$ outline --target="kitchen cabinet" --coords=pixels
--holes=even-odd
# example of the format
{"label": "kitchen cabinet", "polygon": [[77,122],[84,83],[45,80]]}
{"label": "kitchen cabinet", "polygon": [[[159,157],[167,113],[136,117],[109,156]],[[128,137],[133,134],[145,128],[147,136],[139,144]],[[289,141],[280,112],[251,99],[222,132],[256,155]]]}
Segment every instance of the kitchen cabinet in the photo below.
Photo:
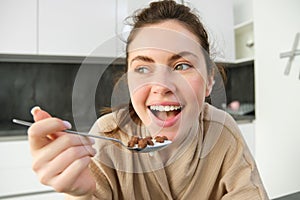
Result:
{"label": "kitchen cabinet", "polygon": [[3,199],[12,200],[10,199],[17,200],[39,200],[43,199],[48,200],[63,200],[65,199],[63,194],[59,193],[56,193],[50,192],[48,193],[34,194],[26,195],[28,194],[24,195],[21,195],[16,197],[10,198],[5,198]]}
{"label": "kitchen cabinet", "polygon": [[[56,53],[66,55],[66,54],[79,55],[89,53],[90,49],[94,49],[100,44],[100,48],[93,53],[98,56],[112,56],[116,55],[120,57],[125,57],[125,44],[120,38],[124,40],[130,28],[123,23],[126,17],[132,15],[133,12],[148,5],[152,0],[144,0],[134,1],[130,0],[124,1],[91,1],[91,4],[87,4],[86,1],[78,0],[74,1],[70,0],[66,0],[57,2],[59,0],[45,0],[40,3],[40,47],[39,52],[42,54],[51,54]],[[190,4],[200,11],[200,15],[204,20],[208,27],[212,42],[218,46],[217,50],[219,54],[216,59],[220,61],[230,61],[234,60],[234,45],[233,22],[233,13],[232,0],[228,0],[220,2],[207,2],[196,0],[198,1],[185,1],[185,3]],[[101,23],[103,27],[96,25]],[[97,9],[101,7],[101,12]],[[88,20],[90,24],[85,24]],[[56,43],[58,37],[59,44]],[[217,17],[214,13],[218,13]],[[94,26],[89,26],[94,23]]]}
{"label": "kitchen cabinet", "polygon": [[[32,170],[31,167],[32,158],[30,154],[28,140],[23,140],[21,141],[0,141],[0,150],[1,154],[0,157],[0,178],[0,199],[2,199],[6,196],[15,196],[8,199],[41,199],[43,198],[51,200],[51,199],[55,200],[64,199],[63,194],[55,193],[52,188],[40,184],[36,175]],[[18,197],[19,193],[22,196]]]}
{"label": "kitchen cabinet", "polygon": [[235,55],[236,63],[240,63],[252,60],[254,59],[254,44],[253,23],[253,0],[234,0],[233,8],[234,20],[234,27],[235,49]]}
{"label": "kitchen cabinet", "polygon": [[234,25],[237,25],[245,23],[245,22],[253,20],[253,0],[233,0],[233,4],[234,18]]}
{"label": "kitchen cabinet", "polygon": [[[27,54],[50,55],[79,56],[125,57],[125,43],[121,40],[126,38],[127,33],[122,33],[131,29],[123,24],[123,20],[135,10],[149,4],[150,0],[136,1],[129,0],[125,1],[116,0],[112,1],[98,0],[45,0],[41,1],[35,0],[20,1],[14,0],[0,0],[0,9],[1,13],[0,24],[1,29],[0,38],[0,53]],[[221,61],[230,61],[234,60],[234,46],[232,0],[207,2],[197,0],[186,0],[184,4],[190,4],[200,11],[200,14],[209,32],[212,44],[216,44],[217,55],[216,60]]]}
{"label": "kitchen cabinet", "polygon": [[14,0],[0,0],[0,54],[37,54],[37,5],[37,0],[28,0],[24,1]]}
{"label": "kitchen cabinet", "polygon": [[[234,34],[233,29],[233,5],[232,0],[222,0],[224,1],[216,0],[211,1],[199,0],[185,0],[183,1],[177,1],[178,3],[182,2],[186,5],[196,9],[202,20],[208,32],[209,36],[210,42],[213,46],[212,51],[216,51],[216,55],[215,60],[221,62],[231,62],[235,60]],[[145,7],[148,4],[154,0],[150,0],[134,1],[127,0],[128,10],[129,15],[137,9]]]}
{"label": "kitchen cabinet", "polygon": [[255,122],[238,122],[238,125],[240,129],[246,143],[253,157],[255,158]]}
{"label": "kitchen cabinet", "polygon": [[125,0],[125,1],[127,5],[127,12],[128,16],[131,16],[136,10],[147,7],[150,3],[154,1],[155,0]]}
{"label": "kitchen cabinet", "polygon": [[208,32],[210,42],[211,46],[211,53],[216,55],[215,61],[222,62],[235,62],[235,47],[234,34],[233,1],[231,0],[212,0],[208,1],[204,0],[186,0],[184,4],[190,5],[198,10],[201,19]]}
{"label": "kitchen cabinet", "polygon": [[236,62],[240,62],[239,63],[251,60],[255,59],[254,58],[254,43],[253,26],[253,22],[254,21],[250,20],[237,25],[234,27],[235,39],[235,46],[236,52],[235,56],[236,58]]}
{"label": "kitchen cabinet", "polygon": [[122,22],[120,16],[124,17],[123,11],[124,7],[122,2],[117,4],[117,0],[112,1],[98,0],[45,0],[41,1],[35,0],[18,1],[16,0],[0,0],[0,54],[22,54],[53,55],[76,56],[88,56],[115,57],[119,54],[124,52],[124,44],[117,36],[117,29]]}
{"label": "kitchen cabinet", "polygon": [[[289,58],[280,58],[280,54],[286,52],[290,52],[294,43],[296,34],[300,32],[300,14],[299,10],[300,6],[300,0],[275,1],[269,0],[253,0],[253,21],[255,40],[255,84],[256,122],[255,126],[256,156],[257,163],[264,183],[270,198],[274,198],[300,191],[300,150],[299,146],[300,142],[299,119],[300,103],[300,97],[299,93],[300,89],[299,71],[300,61],[300,56],[295,56],[291,66],[291,72],[287,75],[284,74]],[[299,52],[300,46],[300,40],[296,48]]]}
{"label": "kitchen cabinet", "polygon": [[38,35],[39,46],[38,53],[44,55],[55,55],[90,56],[116,57],[117,51],[116,22],[116,1],[94,0],[44,0],[39,2],[39,37]]}
{"label": "kitchen cabinet", "polygon": [[235,47],[235,54],[236,62],[243,62],[247,61],[255,59],[254,58],[254,44],[253,23],[253,1],[251,0],[234,0],[234,25]]}

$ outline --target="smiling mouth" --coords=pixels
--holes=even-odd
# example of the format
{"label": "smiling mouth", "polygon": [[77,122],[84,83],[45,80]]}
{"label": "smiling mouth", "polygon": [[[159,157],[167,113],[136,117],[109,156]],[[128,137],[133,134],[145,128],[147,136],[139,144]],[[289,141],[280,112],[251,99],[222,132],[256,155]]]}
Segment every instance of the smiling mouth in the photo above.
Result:
{"label": "smiling mouth", "polygon": [[182,111],[183,107],[181,106],[169,105],[165,106],[161,105],[152,105],[147,107],[149,108],[149,109],[158,119],[163,120],[168,120],[173,118],[179,114]]}

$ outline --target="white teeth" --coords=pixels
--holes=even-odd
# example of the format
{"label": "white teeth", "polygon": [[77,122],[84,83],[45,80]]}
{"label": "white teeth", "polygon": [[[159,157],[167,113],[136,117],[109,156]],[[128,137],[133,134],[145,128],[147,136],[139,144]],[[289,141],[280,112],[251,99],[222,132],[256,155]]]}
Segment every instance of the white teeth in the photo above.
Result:
{"label": "white teeth", "polygon": [[179,110],[183,107],[179,106],[175,106],[171,105],[171,106],[154,105],[149,107],[151,108],[149,109],[156,111],[162,111],[160,112],[164,111],[166,112],[175,110]]}

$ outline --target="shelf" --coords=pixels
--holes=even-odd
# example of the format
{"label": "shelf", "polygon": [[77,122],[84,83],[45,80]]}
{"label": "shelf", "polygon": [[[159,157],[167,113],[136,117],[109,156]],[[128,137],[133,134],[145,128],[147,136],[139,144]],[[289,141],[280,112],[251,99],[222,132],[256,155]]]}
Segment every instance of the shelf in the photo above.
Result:
{"label": "shelf", "polygon": [[238,67],[250,64],[253,65],[254,65],[254,57],[247,57],[249,58],[244,58],[233,60],[235,61],[221,62],[223,61],[219,62],[217,62],[215,63],[221,64],[225,64],[227,68],[228,66],[229,68]]}
{"label": "shelf", "polygon": [[248,58],[244,58],[236,59],[233,64],[240,64],[254,62],[254,57],[246,57]]}
{"label": "shelf", "polygon": [[251,61],[254,57],[254,41],[253,26],[253,22],[254,21],[250,20],[237,25],[236,25],[234,30],[235,32],[235,44],[236,54],[235,56],[237,61],[239,62],[243,62],[250,59]]}
{"label": "shelf", "polygon": [[246,27],[253,26],[253,20],[250,20],[243,22],[234,26],[234,30],[236,31],[240,29],[242,29]]}

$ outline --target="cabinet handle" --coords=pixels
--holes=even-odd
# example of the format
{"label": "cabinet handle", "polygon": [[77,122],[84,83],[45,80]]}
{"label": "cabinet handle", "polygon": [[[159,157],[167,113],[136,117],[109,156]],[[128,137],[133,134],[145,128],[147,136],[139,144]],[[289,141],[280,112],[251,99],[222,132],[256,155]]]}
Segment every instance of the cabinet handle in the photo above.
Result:
{"label": "cabinet handle", "polygon": [[[300,36],[300,33],[299,32],[297,33],[296,34],[292,48],[293,49],[289,52],[282,53],[280,54],[280,58],[290,57],[289,58],[289,59],[284,72],[285,75],[289,75],[291,68],[291,66],[295,56],[300,55],[300,50],[297,50],[297,48]],[[299,80],[300,78],[300,73],[299,75]]]}

